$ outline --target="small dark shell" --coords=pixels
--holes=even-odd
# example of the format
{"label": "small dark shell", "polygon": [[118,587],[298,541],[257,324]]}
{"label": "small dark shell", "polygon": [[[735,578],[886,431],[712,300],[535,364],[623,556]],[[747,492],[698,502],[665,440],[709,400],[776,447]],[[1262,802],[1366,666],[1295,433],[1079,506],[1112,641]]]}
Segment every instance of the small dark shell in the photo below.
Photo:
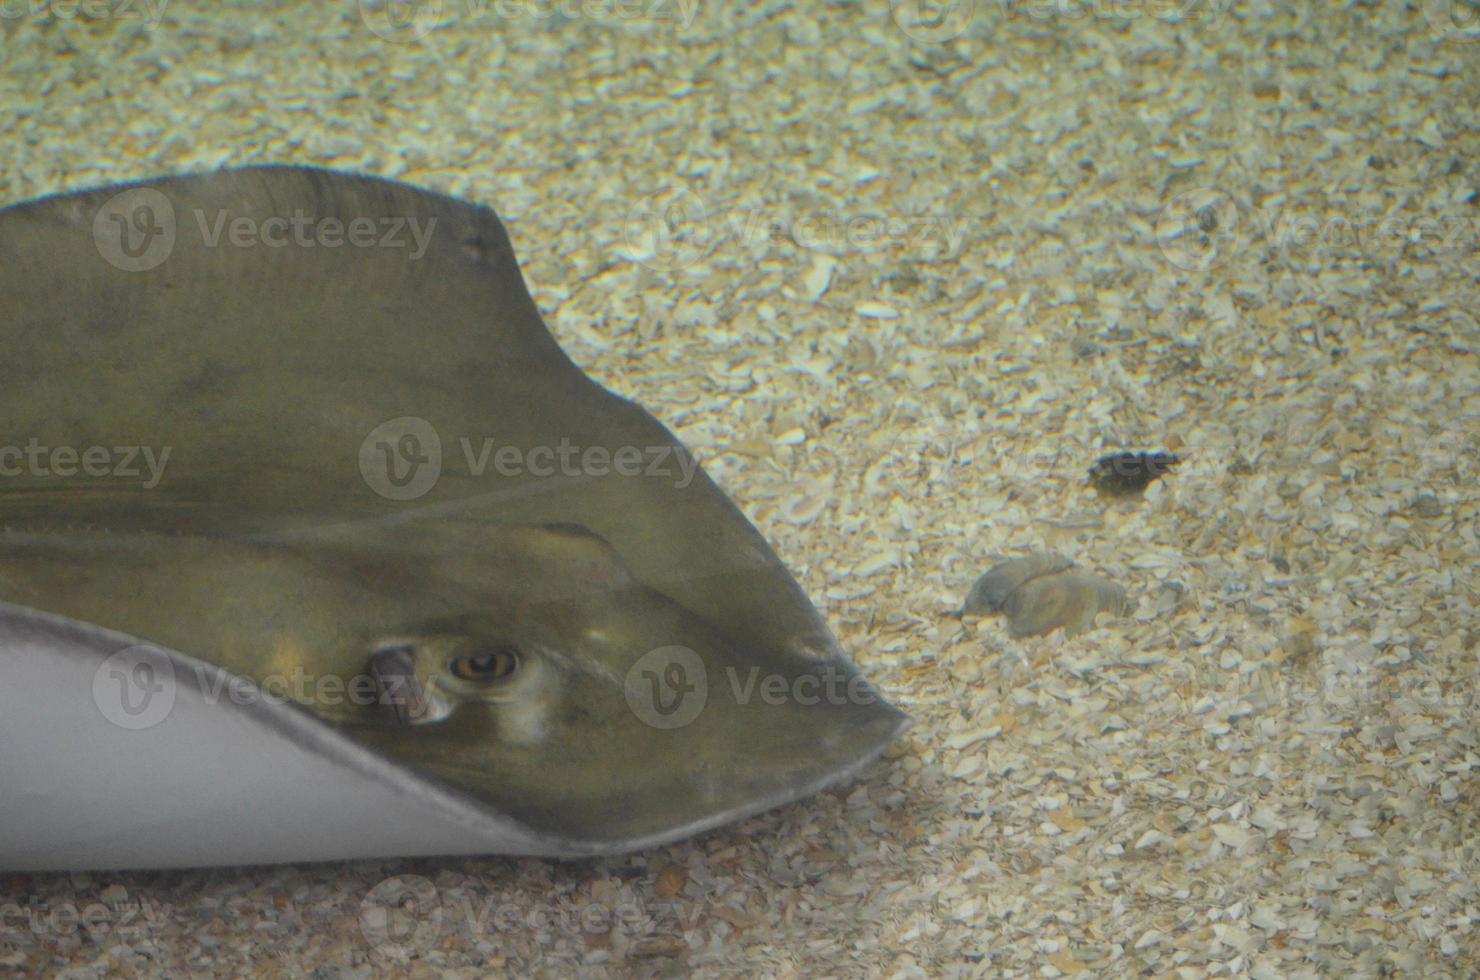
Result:
{"label": "small dark shell", "polygon": [[1089,483],[1102,495],[1113,497],[1122,497],[1140,493],[1153,481],[1166,473],[1182,460],[1174,454],[1162,451],[1152,452],[1127,452],[1104,455],[1089,469]]}

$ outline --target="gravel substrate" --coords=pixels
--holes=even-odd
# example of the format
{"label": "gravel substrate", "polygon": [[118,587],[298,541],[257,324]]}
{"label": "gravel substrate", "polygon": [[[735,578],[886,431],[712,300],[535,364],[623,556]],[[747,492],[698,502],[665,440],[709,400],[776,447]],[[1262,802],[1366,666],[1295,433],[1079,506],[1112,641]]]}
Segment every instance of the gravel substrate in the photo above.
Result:
{"label": "gravel substrate", "polygon": [[[0,876],[0,969],[31,975],[366,977],[607,974],[829,976],[1474,976],[1480,969],[1480,749],[1476,732],[1480,478],[1480,17],[1469,0],[1390,3],[964,1],[938,22],[919,21],[909,0],[833,4],[422,0],[407,23],[397,2],[16,2],[0,3],[0,201],[162,173],[274,160],[364,170],[494,205],[507,222],[536,298],[566,350],[599,380],[645,404],[686,439],[794,570],[866,674],[917,723],[860,782],[680,845],[605,861],[427,860],[162,873]],[[1012,639],[1002,619],[956,616],[970,583],[999,560],[1049,550],[1126,588],[1127,614],[1082,633]],[[1085,482],[1094,459],[1119,449],[1175,451],[1183,462],[1136,499],[1102,499]]]}

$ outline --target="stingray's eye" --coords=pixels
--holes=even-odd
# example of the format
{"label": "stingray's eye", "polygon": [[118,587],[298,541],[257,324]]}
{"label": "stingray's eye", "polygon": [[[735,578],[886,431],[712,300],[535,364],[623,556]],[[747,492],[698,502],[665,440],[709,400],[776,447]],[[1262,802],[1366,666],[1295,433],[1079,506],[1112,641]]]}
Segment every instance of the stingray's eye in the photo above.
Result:
{"label": "stingray's eye", "polygon": [[505,679],[511,676],[519,669],[520,659],[519,652],[514,646],[501,645],[495,647],[487,648],[474,655],[458,657],[451,661],[450,670],[454,677],[464,681],[483,683],[488,683]]}

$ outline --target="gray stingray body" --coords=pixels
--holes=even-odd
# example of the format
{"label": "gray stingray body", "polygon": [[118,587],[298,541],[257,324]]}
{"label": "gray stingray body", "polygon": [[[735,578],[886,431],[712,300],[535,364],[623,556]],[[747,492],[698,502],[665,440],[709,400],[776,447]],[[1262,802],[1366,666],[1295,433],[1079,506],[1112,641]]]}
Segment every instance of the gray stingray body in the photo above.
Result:
{"label": "gray stingray body", "polygon": [[[250,168],[59,196],[0,210],[0,524],[0,664],[28,684],[0,686],[0,867],[96,867],[290,860],[396,853],[512,852],[564,856],[619,851],[673,839],[798,797],[853,773],[882,750],[905,720],[856,675],[811,604],[764,540],[649,413],[593,383],[559,350],[528,295],[506,235],[491,210],[394,183],[304,168]],[[176,707],[150,726],[110,711],[112,684],[156,691],[167,674]],[[411,724],[384,681],[400,669],[441,709],[429,724]],[[287,679],[284,697],[223,697],[222,678],[260,693]],[[345,806],[334,829],[317,826],[335,806],[313,798],[331,786]],[[219,794],[232,783],[259,806],[231,810]]]}

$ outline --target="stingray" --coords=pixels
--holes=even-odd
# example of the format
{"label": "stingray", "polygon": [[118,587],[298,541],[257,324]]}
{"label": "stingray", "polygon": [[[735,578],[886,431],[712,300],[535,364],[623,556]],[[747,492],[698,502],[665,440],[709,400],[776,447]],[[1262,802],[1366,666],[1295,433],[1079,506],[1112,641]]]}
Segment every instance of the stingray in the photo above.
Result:
{"label": "stingray", "polygon": [[492,210],[399,183],[312,168],[259,167],[167,178],[39,199],[0,210],[0,526],[0,868],[15,870],[189,866],[417,855],[518,854],[563,858],[624,852],[673,841],[803,797],[856,775],[907,723],[852,666],[818,613],[766,541],[664,426],[642,408],[594,383],[564,354],[543,322]]}

